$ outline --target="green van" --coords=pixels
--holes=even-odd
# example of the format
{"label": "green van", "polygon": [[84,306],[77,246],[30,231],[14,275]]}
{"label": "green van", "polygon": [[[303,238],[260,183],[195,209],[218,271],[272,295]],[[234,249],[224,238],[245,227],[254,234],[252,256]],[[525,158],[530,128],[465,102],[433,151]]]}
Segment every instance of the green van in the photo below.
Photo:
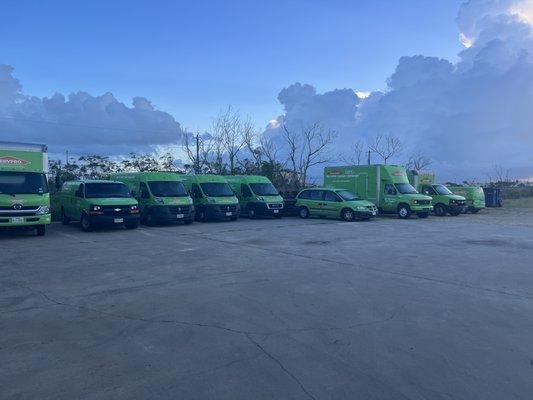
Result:
{"label": "green van", "polygon": [[447,186],[454,194],[460,195],[466,198],[466,208],[465,212],[469,211],[472,213],[476,213],[485,208],[486,206],[485,201],[485,197],[484,192],[482,187],[478,186]]}
{"label": "green van", "polygon": [[311,188],[300,191],[296,199],[296,205],[301,218],[306,218],[313,216],[337,218],[341,218],[345,221],[352,221],[357,219],[366,220],[376,216],[378,212],[377,207],[372,203],[368,201],[359,199],[356,195],[349,191],[344,189],[318,188]]}
{"label": "green van", "polygon": [[444,185],[435,183],[435,174],[430,172],[426,172],[411,170],[408,173],[409,181],[419,192],[432,198],[433,208],[434,214],[438,216],[444,216],[448,213],[453,216],[457,216],[463,212],[466,205],[466,198],[453,193]]}
{"label": "green van", "polygon": [[282,216],[284,205],[283,199],[277,190],[268,178],[263,176],[243,175],[237,175],[233,176],[224,176],[239,200],[241,211],[251,219],[261,216],[272,216],[279,219]]}
{"label": "green van", "polygon": [[236,220],[240,214],[240,208],[238,200],[224,176],[205,174],[203,175],[182,175],[183,181],[193,200],[195,208],[195,215],[196,219],[203,222],[213,219],[224,220],[228,219],[232,221]]}
{"label": "green van", "polygon": [[149,226],[152,226],[158,223],[175,222],[184,222],[186,225],[192,223],[194,219],[194,206],[191,198],[182,182],[179,174],[172,172],[133,172],[131,173],[115,173],[110,176],[112,180],[121,182],[127,185],[139,203],[141,222]]}
{"label": "green van", "polygon": [[90,231],[96,226],[104,226],[123,225],[128,229],[136,229],[139,224],[139,211],[138,202],[131,195],[129,188],[121,182],[101,180],[81,180],[77,181],[68,181],[63,184],[59,196],[62,223],[66,225],[73,221],[79,221],[83,231]]}

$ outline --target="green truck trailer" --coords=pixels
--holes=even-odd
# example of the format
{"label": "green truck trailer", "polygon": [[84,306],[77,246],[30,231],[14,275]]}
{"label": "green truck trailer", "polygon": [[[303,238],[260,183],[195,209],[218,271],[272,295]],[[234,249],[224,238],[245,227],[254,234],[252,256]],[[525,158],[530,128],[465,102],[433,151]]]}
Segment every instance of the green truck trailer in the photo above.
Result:
{"label": "green truck trailer", "polygon": [[44,236],[46,231],[46,225],[51,223],[50,204],[50,198],[46,174],[48,170],[48,154],[46,145],[6,142],[0,142],[0,228],[32,229],[36,231],[39,236]]}
{"label": "green truck trailer", "polygon": [[277,190],[266,176],[244,175],[235,175],[233,176],[225,176],[225,178],[238,198],[242,213],[252,219],[261,216],[272,216],[279,219],[282,216],[284,205],[283,199]]}
{"label": "green truck trailer", "polygon": [[401,218],[409,218],[412,213],[421,218],[426,218],[433,209],[431,197],[420,194],[409,182],[406,169],[402,166],[394,165],[358,165],[351,166],[325,167],[324,172],[324,186],[334,188],[345,189],[356,194],[358,198],[370,201],[375,204],[381,213],[395,213]]}
{"label": "green truck trailer", "polygon": [[457,216],[463,212],[466,206],[466,201],[465,197],[455,194],[448,188],[444,185],[436,183],[435,174],[431,172],[427,172],[411,170],[408,173],[408,177],[411,184],[421,193],[431,197],[435,215],[440,216],[444,216],[448,213],[453,216]]}
{"label": "green truck trailer", "polygon": [[133,172],[129,173],[112,173],[110,179],[117,181],[122,182],[128,186],[139,203],[141,214],[141,222],[149,226],[152,226],[159,223],[176,222],[182,222],[185,224],[189,224],[193,222],[195,213],[193,201],[186,189],[179,174],[172,172]]}

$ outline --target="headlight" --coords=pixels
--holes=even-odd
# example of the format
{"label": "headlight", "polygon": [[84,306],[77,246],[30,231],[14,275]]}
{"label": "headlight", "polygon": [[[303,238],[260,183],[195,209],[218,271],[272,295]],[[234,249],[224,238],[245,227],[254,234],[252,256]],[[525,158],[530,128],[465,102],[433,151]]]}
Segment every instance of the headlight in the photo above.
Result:
{"label": "headlight", "polygon": [[154,197],[154,201],[159,204],[163,204],[164,202],[164,200],[163,199],[158,197]]}
{"label": "headlight", "polygon": [[264,198],[260,196],[257,196],[257,200],[260,201],[264,201]]}
{"label": "headlight", "polygon": [[214,198],[210,197],[207,198],[208,203],[214,204],[215,202],[216,204],[216,200]]}
{"label": "headlight", "polygon": [[418,200],[412,200],[412,204],[418,204]]}
{"label": "headlight", "polygon": [[132,211],[137,210],[138,210],[138,205],[132,205],[131,208]]}
{"label": "headlight", "polygon": [[193,204],[193,200],[190,196],[188,199],[188,204],[191,205]]}
{"label": "headlight", "polygon": [[99,211],[101,210],[101,206],[97,205],[91,205],[91,211]]}
{"label": "headlight", "polygon": [[40,206],[37,211],[36,214],[45,214],[49,213],[50,210],[48,206]]}

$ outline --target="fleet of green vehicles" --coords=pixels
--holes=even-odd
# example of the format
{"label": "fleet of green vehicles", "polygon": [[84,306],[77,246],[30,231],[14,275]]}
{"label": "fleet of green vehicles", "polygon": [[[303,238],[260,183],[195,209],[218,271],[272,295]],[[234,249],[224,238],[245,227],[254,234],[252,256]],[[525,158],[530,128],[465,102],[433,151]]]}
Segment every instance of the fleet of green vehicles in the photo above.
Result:
{"label": "fleet of green vehicles", "polygon": [[263,176],[242,175],[224,176],[238,199],[242,213],[252,219],[261,216],[272,216],[279,219],[282,215],[284,207],[284,203],[283,199],[277,190],[268,178]]}
{"label": "fleet of green vehicles", "polygon": [[37,235],[44,236],[46,232],[46,225],[51,224],[50,198],[46,174],[48,170],[48,153],[45,145],[4,142],[0,142],[0,228],[31,229],[36,231]]}

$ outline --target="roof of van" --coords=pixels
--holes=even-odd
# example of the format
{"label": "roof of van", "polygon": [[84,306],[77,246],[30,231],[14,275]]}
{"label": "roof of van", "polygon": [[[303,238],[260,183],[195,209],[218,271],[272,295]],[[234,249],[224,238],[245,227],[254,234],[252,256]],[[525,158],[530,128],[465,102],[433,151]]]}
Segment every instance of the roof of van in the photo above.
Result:
{"label": "roof of van", "polygon": [[224,176],[228,181],[229,182],[250,183],[271,183],[271,182],[266,176],[258,175],[228,175]]}
{"label": "roof of van", "polygon": [[98,179],[90,180],[92,179],[88,179],[86,180],[77,180],[67,181],[63,183],[66,184],[72,184],[91,183],[118,183],[123,184],[122,182],[110,180],[104,180]]}
{"label": "roof of van", "polygon": [[192,182],[227,182],[224,176],[212,174],[200,174],[196,175],[181,175],[180,177],[184,180]]}
{"label": "roof of van", "polygon": [[132,178],[142,178],[148,181],[153,180],[169,180],[176,181],[180,180],[183,175],[176,172],[168,171],[152,171],[148,172],[120,172],[111,174],[111,177],[118,179],[122,177],[127,178],[125,177]]}

